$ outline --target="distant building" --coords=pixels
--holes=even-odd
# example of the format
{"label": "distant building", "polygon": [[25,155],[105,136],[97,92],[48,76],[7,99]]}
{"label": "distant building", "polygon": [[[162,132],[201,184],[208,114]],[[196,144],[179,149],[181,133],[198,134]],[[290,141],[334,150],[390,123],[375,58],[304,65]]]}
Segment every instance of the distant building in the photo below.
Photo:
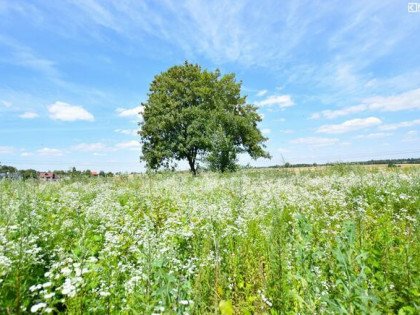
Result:
{"label": "distant building", "polygon": [[96,171],[91,171],[91,176],[98,176],[98,172]]}
{"label": "distant building", "polygon": [[50,181],[55,181],[59,179],[59,176],[56,174],[52,172],[41,172],[39,176],[39,177],[41,180]]}
{"label": "distant building", "polygon": [[18,180],[22,178],[22,175],[18,172],[1,172],[0,175],[0,180],[3,179],[9,178],[12,179]]}

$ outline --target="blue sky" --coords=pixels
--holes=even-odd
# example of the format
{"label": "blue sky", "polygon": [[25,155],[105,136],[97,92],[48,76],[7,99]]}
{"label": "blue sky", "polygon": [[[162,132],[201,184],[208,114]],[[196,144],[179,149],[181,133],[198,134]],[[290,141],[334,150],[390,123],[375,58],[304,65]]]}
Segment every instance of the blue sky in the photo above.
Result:
{"label": "blue sky", "polygon": [[240,162],[255,165],[281,164],[285,161],[296,163],[347,161],[420,156],[420,13],[409,13],[407,1],[193,1],[101,1],[97,0],[69,1],[38,1],[0,0],[0,162],[22,168],[34,168],[38,170],[68,169],[74,165],[78,169],[122,171],[144,171],[143,165],[139,161],[140,150],[138,130],[140,103],[146,101],[149,85],[155,75],[187,60],[210,70],[220,69],[224,74],[234,72],[243,83],[242,93],[248,95],[248,102],[257,105],[263,117],[260,127],[268,138],[267,147],[273,160],[251,160],[244,156]]}

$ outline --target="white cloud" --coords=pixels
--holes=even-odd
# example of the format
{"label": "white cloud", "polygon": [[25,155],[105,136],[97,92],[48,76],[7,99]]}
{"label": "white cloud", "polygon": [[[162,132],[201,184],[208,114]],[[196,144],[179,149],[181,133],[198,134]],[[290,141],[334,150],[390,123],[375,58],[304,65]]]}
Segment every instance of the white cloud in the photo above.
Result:
{"label": "white cloud", "polygon": [[310,119],[319,119],[321,116],[321,114],[319,113],[313,113],[310,117]]}
{"label": "white cloud", "polygon": [[277,152],[282,153],[290,153],[291,151],[291,150],[284,148],[279,148],[278,147]]}
{"label": "white cloud", "polygon": [[416,142],[420,143],[420,138],[418,136],[418,131],[414,130],[409,130],[404,136],[402,140],[404,142]]}
{"label": "white cloud", "polygon": [[279,108],[286,108],[294,105],[294,103],[291,99],[291,95],[272,95],[261,101],[255,102],[256,105],[262,107],[266,106],[270,107],[272,106],[276,106]]}
{"label": "white cloud", "polygon": [[107,146],[100,142],[94,143],[81,143],[70,148],[73,151],[84,151],[89,152],[94,151],[94,155],[98,156],[105,155],[104,153],[109,152],[113,152],[123,150],[127,150],[138,151],[141,147],[139,141],[133,140],[131,141],[127,141],[116,143],[117,144],[111,146]]}
{"label": "white cloud", "polygon": [[58,101],[48,107],[48,110],[50,113],[49,117],[54,120],[71,121],[83,120],[90,121],[94,121],[94,116],[81,106],[77,106],[68,104],[64,102]]}
{"label": "white cloud", "polygon": [[281,129],[283,130],[278,130],[279,132],[287,134],[291,134],[294,133],[294,130],[290,129]]}
{"label": "white cloud", "polygon": [[373,86],[377,85],[378,80],[376,79],[371,79],[373,80],[369,80],[365,85],[365,87],[375,87]]}
{"label": "white cloud", "polygon": [[138,130],[134,129],[135,130],[127,129],[115,129],[114,131],[118,133],[126,134],[127,135],[131,135],[135,136],[138,135]]}
{"label": "white cloud", "polygon": [[75,151],[95,151],[104,149],[105,147],[102,143],[98,142],[99,143],[81,143],[72,147],[71,149]]}
{"label": "white cloud", "polygon": [[398,111],[405,110],[409,110],[420,109],[420,88],[413,90],[400,94],[386,97],[380,96],[368,98],[364,100],[364,103],[369,104],[369,109],[374,110],[378,110],[388,112]]}
{"label": "white cloud", "polygon": [[271,129],[267,128],[266,129],[262,129],[261,131],[263,134],[267,134],[271,133]]}
{"label": "white cloud", "polygon": [[268,91],[269,90],[260,90],[256,95],[257,97],[261,97],[265,95]]}
{"label": "white cloud", "polygon": [[387,112],[407,110],[411,110],[420,109],[420,89],[416,89],[397,95],[384,97],[382,96],[377,96],[363,99],[362,104],[341,109],[335,110],[326,110],[312,114],[310,119],[318,119],[322,117],[329,119],[333,119],[339,117],[357,113],[369,110],[373,111],[377,110]]}
{"label": "white cloud", "polygon": [[[182,50],[186,57],[203,56],[217,64],[232,62],[247,66],[258,65],[273,69],[288,63],[293,58],[297,56],[293,54],[298,47],[314,33],[324,35],[320,30],[320,21],[330,18],[331,6],[320,6],[310,2],[301,5],[291,2],[265,1],[261,3],[253,1],[228,2],[212,1],[162,1],[161,5],[149,3],[145,1],[126,1],[122,2],[91,0],[89,1],[72,1],[73,11],[78,9],[76,23],[72,27],[83,27],[90,30],[89,35],[95,34],[94,30],[106,28],[130,38],[141,38],[146,35],[160,39]],[[340,13],[351,11],[350,18],[356,15],[350,8],[355,6],[349,4]],[[336,29],[347,28],[344,17]],[[371,43],[376,34],[369,33]],[[357,31],[358,34],[366,36],[366,32]],[[371,14],[365,19],[370,21]],[[363,23],[363,29],[368,27]],[[350,50],[346,44],[346,51]],[[164,54],[168,51],[159,51]],[[357,42],[360,46],[364,43]]]}
{"label": "white cloud", "polygon": [[20,154],[22,157],[31,156],[33,155],[33,153],[27,152],[23,152]]}
{"label": "white cloud", "polygon": [[340,145],[346,147],[346,146],[350,146],[351,144],[351,142],[340,142]]}
{"label": "white cloud", "polygon": [[316,113],[312,114],[311,119],[317,119],[321,117],[322,116],[328,119],[333,119],[342,116],[344,116],[360,112],[367,110],[367,106],[363,104],[360,105],[354,106],[353,106],[337,110],[325,110],[319,113]]}
{"label": "white cloud", "polygon": [[33,119],[39,117],[39,115],[37,113],[33,112],[26,112],[18,116],[21,118],[26,119]]}
{"label": "white cloud", "polygon": [[11,154],[15,152],[15,148],[10,146],[0,146],[0,154]]}
{"label": "white cloud", "polygon": [[115,147],[116,149],[120,149],[125,150],[125,149],[135,151],[137,151],[141,149],[141,145],[140,145],[139,141],[133,140],[132,141],[122,142],[116,144]]}
{"label": "white cloud", "polygon": [[44,147],[46,148],[44,148],[37,150],[37,152],[39,155],[46,156],[62,156],[63,154],[62,150],[51,148]]}
{"label": "white cloud", "polygon": [[382,123],[381,119],[374,117],[371,117],[363,119],[355,119],[346,121],[340,124],[327,125],[323,125],[317,129],[316,133],[324,133],[333,134],[344,133],[354,131],[371,127]]}
{"label": "white cloud", "polygon": [[0,39],[0,43],[8,47],[11,51],[9,62],[21,66],[37,70],[44,73],[47,77],[54,78],[58,77],[58,72],[55,67],[55,63],[50,60],[45,59],[41,57],[37,56],[37,54],[33,52],[31,48],[23,45],[13,39],[7,37],[1,36]]}
{"label": "white cloud", "polygon": [[317,147],[321,147],[334,145],[340,142],[338,138],[332,138],[312,137],[303,137],[301,138],[294,139],[290,141],[289,142],[289,143],[294,144],[303,144],[312,146]]}
{"label": "white cloud", "polygon": [[354,138],[361,139],[377,139],[387,137],[393,135],[393,133],[372,133],[364,135],[359,135]]}
{"label": "white cloud", "polygon": [[385,125],[379,127],[380,130],[396,130],[401,128],[410,127],[418,125],[420,125],[420,119],[416,119],[418,120],[408,121],[406,121],[398,123]]}
{"label": "white cloud", "polygon": [[121,108],[117,108],[116,110],[118,114],[118,116],[123,117],[139,116],[143,114],[144,110],[144,108],[143,106],[139,106],[134,108],[129,109]]}
{"label": "white cloud", "polygon": [[12,103],[8,101],[2,100],[1,101],[1,102],[4,106],[8,108],[12,106]]}

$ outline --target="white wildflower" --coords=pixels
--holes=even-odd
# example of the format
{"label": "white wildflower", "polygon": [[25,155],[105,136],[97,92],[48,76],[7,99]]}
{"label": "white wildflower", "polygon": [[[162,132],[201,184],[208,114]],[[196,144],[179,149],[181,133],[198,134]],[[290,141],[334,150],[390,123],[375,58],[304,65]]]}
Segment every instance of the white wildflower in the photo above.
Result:
{"label": "white wildflower", "polygon": [[32,285],[29,289],[32,293],[33,292],[37,290],[37,286],[36,285]]}
{"label": "white wildflower", "polygon": [[46,299],[49,299],[55,296],[55,293],[51,293],[44,295],[45,300]]}
{"label": "white wildflower", "polygon": [[66,267],[62,269],[61,268],[61,273],[65,276],[69,276],[71,273],[71,269],[67,267]]}
{"label": "white wildflower", "polygon": [[61,291],[63,295],[66,295],[70,297],[74,297],[76,294],[76,288],[69,279],[66,279],[62,287]]}
{"label": "white wildflower", "polygon": [[30,310],[32,313],[36,313],[37,312],[41,309],[46,307],[47,305],[46,303],[42,302],[40,303],[39,303],[35,305],[32,306]]}

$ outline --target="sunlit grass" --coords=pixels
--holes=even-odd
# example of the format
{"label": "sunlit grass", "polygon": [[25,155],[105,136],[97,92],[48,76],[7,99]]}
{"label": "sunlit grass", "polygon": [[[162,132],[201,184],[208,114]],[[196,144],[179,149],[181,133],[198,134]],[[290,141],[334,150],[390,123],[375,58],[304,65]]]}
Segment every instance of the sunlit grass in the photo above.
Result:
{"label": "sunlit grass", "polygon": [[420,169],[367,170],[362,168],[335,167],[297,174],[286,170],[250,170],[227,175],[205,174],[195,178],[187,174],[160,174],[130,178],[118,177],[110,179],[68,180],[52,183],[33,181],[0,181],[0,313],[37,312],[104,313],[181,313],[197,314],[208,313],[345,313],[420,313],[420,242],[419,229],[420,189]]}

